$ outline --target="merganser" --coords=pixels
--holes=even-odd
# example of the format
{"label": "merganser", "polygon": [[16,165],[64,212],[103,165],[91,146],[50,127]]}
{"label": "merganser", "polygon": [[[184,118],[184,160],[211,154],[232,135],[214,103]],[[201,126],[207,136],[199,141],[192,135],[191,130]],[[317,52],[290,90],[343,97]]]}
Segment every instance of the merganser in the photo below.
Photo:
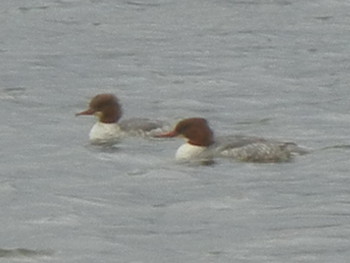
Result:
{"label": "merganser", "polygon": [[187,142],[179,147],[176,153],[175,157],[177,161],[206,160],[204,161],[211,160],[215,157],[227,157],[236,159],[240,161],[253,162],[280,162],[290,160],[295,153],[299,154],[303,154],[307,152],[306,150],[291,142],[281,142],[257,137],[243,136],[241,135],[220,137],[214,140],[214,135],[208,124],[207,120],[203,118],[188,118],[179,122],[172,131],[155,136],[158,137],[175,137],[181,135],[187,139]]}
{"label": "merganser", "polygon": [[154,121],[143,118],[134,118],[118,122],[122,115],[122,110],[118,98],[112,94],[98,94],[90,101],[88,110],[76,113],[76,116],[85,115],[95,115],[98,119],[90,131],[89,136],[90,142],[93,144],[113,144],[119,141],[122,137],[129,136],[152,136],[165,130],[167,126],[165,122],[156,120]]}

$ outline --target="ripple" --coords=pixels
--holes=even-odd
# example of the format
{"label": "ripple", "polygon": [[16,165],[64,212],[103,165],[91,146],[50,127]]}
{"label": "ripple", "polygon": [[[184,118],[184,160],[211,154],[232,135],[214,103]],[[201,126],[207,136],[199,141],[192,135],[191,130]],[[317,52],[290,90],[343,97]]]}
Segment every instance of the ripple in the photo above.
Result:
{"label": "ripple", "polygon": [[36,6],[32,7],[19,7],[18,10],[20,10],[22,12],[27,12],[35,10],[45,10],[49,8],[49,6]]}
{"label": "ripple", "polygon": [[338,145],[328,146],[321,149],[319,150],[323,150],[336,149],[350,149],[350,145],[348,144],[342,144]]}
{"label": "ripple", "polygon": [[53,254],[53,251],[51,250],[35,250],[23,248],[8,249],[4,249],[0,248],[0,258],[22,257],[30,257],[45,256],[49,256]]}
{"label": "ripple", "polygon": [[18,97],[22,95],[26,92],[26,88],[20,87],[13,87],[11,88],[4,88],[0,90],[0,100],[14,100],[18,99]]}

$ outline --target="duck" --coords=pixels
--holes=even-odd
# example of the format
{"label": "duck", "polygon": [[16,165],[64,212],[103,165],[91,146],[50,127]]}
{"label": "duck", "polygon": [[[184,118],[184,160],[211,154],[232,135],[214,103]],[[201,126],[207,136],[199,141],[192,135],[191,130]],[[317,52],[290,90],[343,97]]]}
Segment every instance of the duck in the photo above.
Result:
{"label": "duck", "polygon": [[93,144],[101,144],[106,145],[118,143],[122,138],[130,136],[151,137],[155,134],[169,129],[169,126],[166,122],[158,120],[152,120],[145,118],[133,118],[120,121],[123,112],[119,100],[116,95],[108,93],[101,93],[103,94],[98,94],[91,99],[88,109],[75,114],[76,116],[89,115],[95,115],[98,121],[94,124],[89,133],[89,141]]}
{"label": "duck", "polygon": [[180,136],[185,138],[186,142],[179,147],[176,152],[175,157],[176,161],[186,162],[196,160],[201,160],[206,162],[212,160],[217,157],[223,157],[233,159],[244,162],[251,162],[268,163],[285,162],[291,160],[295,155],[308,153],[308,151],[293,142],[285,142],[258,137],[241,135],[232,135],[215,138],[213,132],[205,118],[195,117],[184,119],[178,122],[173,130],[165,133],[157,134],[156,137],[161,138],[168,138]]}

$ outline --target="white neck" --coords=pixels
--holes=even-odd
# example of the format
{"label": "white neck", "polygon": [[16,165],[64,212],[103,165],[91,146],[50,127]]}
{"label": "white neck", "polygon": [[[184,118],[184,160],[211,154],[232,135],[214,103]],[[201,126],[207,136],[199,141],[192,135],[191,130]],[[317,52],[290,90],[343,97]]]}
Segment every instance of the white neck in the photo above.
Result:
{"label": "white neck", "polygon": [[177,161],[187,161],[195,159],[202,157],[202,153],[208,148],[204,146],[198,146],[187,143],[185,143],[179,147],[176,153],[175,157]]}
{"label": "white neck", "polygon": [[89,134],[90,141],[95,144],[98,144],[113,143],[117,142],[119,138],[123,136],[123,133],[117,123],[106,123],[99,122],[95,123],[91,130]]}

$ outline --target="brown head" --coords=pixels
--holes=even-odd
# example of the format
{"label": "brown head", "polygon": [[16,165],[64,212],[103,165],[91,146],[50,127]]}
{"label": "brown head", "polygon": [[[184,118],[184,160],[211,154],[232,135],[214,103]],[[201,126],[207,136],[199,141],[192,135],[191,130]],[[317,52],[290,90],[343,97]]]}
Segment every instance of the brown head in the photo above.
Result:
{"label": "brown head", "polygon": [[83,115],[96,115],[99,119],[100,122],[105,123],[114,123],[118,121],[121,117],[122,113],[121,107],[118,100],[116,96],[112,94],[99,94],[92,98],[92,99],[89,105],[89,109],[86,110],[76,114],[76,116]]}
{"label": "brown head", "polygon": [[209,126],[207,121],[203,118],[189,118],[183,120],[178,123],[173,131],[163,134],[156,136],[159,137],[173,137],[181,135],[188,139],[188,143],[199,146],[207,146],[211,145],[214,141],[214,136],[212,131]]}

